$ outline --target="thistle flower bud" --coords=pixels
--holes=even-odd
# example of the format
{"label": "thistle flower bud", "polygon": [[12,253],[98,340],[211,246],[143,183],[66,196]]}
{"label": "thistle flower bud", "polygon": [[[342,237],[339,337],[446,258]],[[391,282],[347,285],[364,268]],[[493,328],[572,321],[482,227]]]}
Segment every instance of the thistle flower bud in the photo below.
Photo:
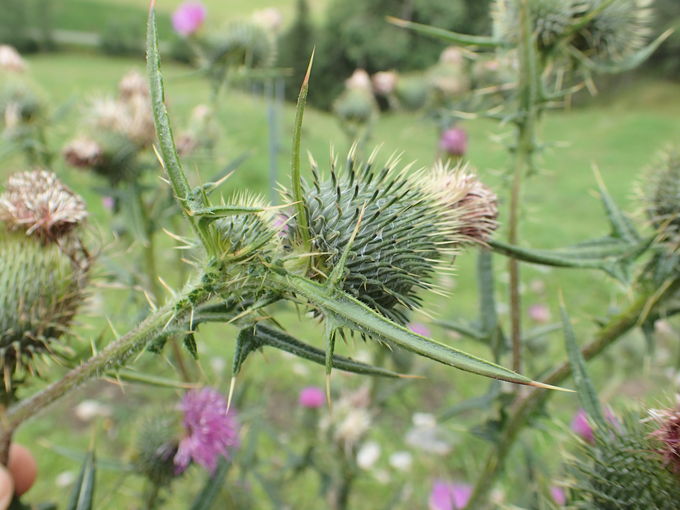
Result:
{"label": "thistle flower bud", "polygon": [[178,153],[183,156],[187,156],[201,149],[211,149],[216,143],[218,136],[218,129],[212,109],[206,105],[200,104],[193,108],[191,114],[188,127],[178,138],[177,143]]}
{"label": "thistle flower bud", "polygon": [[0,122],[5,128],[10,129],[17,127],[18,125],[32,122],[39,118],[44,106],[42,100],[31,85],[22,79],[11,79],[0,84]]}
{"label": "thistle flower bud", "polygon": [[370,91],[372,87],[370,78],[367,72],[363,69],[356,69],[353,73],[345,82],[345,87],[348,89],[359,89],[367,91]]}
{"label": "thistle flower bud", "polygon": [[645,176],[639,187],[644,210],[648,218],[659,234],[660,240],[667,243],[673,248],[680,246],[680,152],[675,150],[668,150],[646,171]]}
{"label": "thistle flower bud", "polygon": [[665,464],[663,455],[659,453],[658,439],[650,433],[649,421],[641,420],[638,416],[630,415],[615,427],[601,427],[595,430],[593,443],[581,443],[581,453],[571,468],[569,504],[577,508],[620,509],[625,508],[669,510],[675,509],[680,498],[680,483],[676,474]]}
{"label": "thistle flower bud", "polygon": [[335,115],[344,123],[358,125],[365,125],[377,112],[377,104],[369,85],[368,89],[361,87],[347,87],[337,99],[333,103],[332,109]]}
{"label": "thistle flower bud", "polygon": [[413,75],[400,76],[396,84],[395,93],[396,98],[400,106],[408,111],[415,111],[424,107],[428,102],[430,94],[430,88],[426,79],[422,76],[418,74],[411,74]]}
{"label": "thistle flower bud", "polygon": [[0,218],[9,230],[24,230],[28,235],[35,234],[45,240],[55,240],[65,235],[86,219],[87,213],[83,199],[76,194],[58,180],[55,174],[47,171],[20,172],[9,177],[5,192],[0,197]]}
{"label": "thistle flower bud", "polygon": [[178,416],[159,414],[146,419],[139,428],[135,445],[135,450],[133,456],[133,464],[137,472],[145,476],[155,485],[161,487],[169,485],[178,475],[174,461],[179,445],[179,440],[181,433],[181,426]]}
{"label": "thistle flower bud", "polygon": [[468,138],[467,133],[464,129],[457,127],[452,127],[442,131],[439,142],[439,147],[443,152],[452,157],[461,157],[465,155],[467,148]]}
{"label": "thistle flower bud", "polygon": [[272,34],[256,23],[249,22],[232,22],[217,33],[210,35],[207,39],[209,65],[245,66],[255,68],[267,67],[273,64],[276,59],[276,46]]}
{"label": "thistle flower bud", "polygon": [[450,234],[453,241],[460,243],[485,243],[498,227],[498,200],[496,194],[487,187],[473,174],[469,172],[467,165],[451,169],[439,162],[428,175],[424,183],[425,189],[431,193],[445,209],[450,227]]}
{"label": "thistle flower bud", "polygon": [[102,147],[94,140],[85,136],[81,136],[68,143],[62,152],[65,160],[68,164],[77,168],[92,168],[98,166],[103,162],[104,156]]}
{"label": "thistle flower bud", "polygon": [[34,372],[33,359],[45,355],[58,355],[60,350],[57,340],[68,330],[80,304],[84,301],[84,288],[87,281],[88,261],[82,257],[79,261],[73,254],[68,254],[56,243],[45,244],[20,232],[5,232],[0,229],[0,370],[3,374],[6,389],[11,388],[16,371]]}
{"label": "thistle flower bud", "polygon": [[0,45],[0,70],[4,72],[21,73],[26,70],[26,65],[24,60],[14,47],[7,45]]}
{"label": "thistle flower bud", "polygon": [[470,89],[470,81],[468,73],[465,68],[465,61],[462,51],[456,47],[449,47],[444,50],[440,57],[439,63],[430,69],[427,74],[428,79],[435,93],[439,95],[441,100],[447,100],[462,95]]}
{"label": "thistle flower bud", "polygon": [[[405,312],[421,305],[416,293],[420,288],[431,288],[430,282],[444,256],[455,250],[453,239],[456,226],[447,221],[450,214],[440,198],[419,187],[402,171],[397,170],[398,160],[391,160],[383,167],[376,168],[374,161],[375,153],[366,163],[354,161],[354,154],[350,153],[345,169],[337,169],[335,161],[331,163],[330,176],[322,179],[316,164],[312,161],[314,179],[311,184],[304,183],[303,201],[307,214],[313,252],[309,277],[323,282],[337,264],[356,227],[357,231],[348,255],[342,286],[345,291],[379,312],[403,324],[407,322]],[[297,218],[291,218],[286,245],[295,252],[303,249]],[[285,200],[293,202],[291,196],[284,194]]]}
{"label": "thistle flower bud", "polygon": [[618,61],[643,48],[650,36],[653,13],[650,7],[654,0],[618,0],[610,3],[603,9],[599,10],[605,0],[582,0],[581,17],[591,16],[596,9],[600,11],[581,28],[572,42],[573,46],[591,59],[605,61]]}

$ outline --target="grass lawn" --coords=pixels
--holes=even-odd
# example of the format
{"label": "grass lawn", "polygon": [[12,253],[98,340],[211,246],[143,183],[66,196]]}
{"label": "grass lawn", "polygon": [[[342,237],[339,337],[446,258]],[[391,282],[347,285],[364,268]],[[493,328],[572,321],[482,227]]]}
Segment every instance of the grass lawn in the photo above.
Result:
{"label": "grass lawn", "polygon": [[[608,230],[595,190],[592,166],[597,165],[613,197],[628,210],[636,210],[632,186],[660,148],[680,139],[680,85],[659,81],[639,80],[608,101],[595,101],[588,107],[547,114],[540,138],[549,142],[540,158],[541,172],[526,183],[521,236],[525,244],[536,247],[555,247],[605,234]],[[76,473],[79,464],[68,456],[84,449],[95,431],[101,458],[116,458],[130,449],[132,430],[142,414],[155,405],[167,405],[175,396],[174,390],[121,389],[109,383],[87,384],[75,397],[65,400],[19,430],[18,441],[33,445],[42,474],[31,499],[59,499],[63,505],[67,488],[55,491],[55,480],[65,481],[64,472]],[[296,426],[294,408],[298,389],[309,384],[323,385],[323,369],[305,362],[293,361],[278,353],[269,351],[249,361],[240,386],[246,389],[248,419],[266,424],[258,451],[272,472],[282,459],[266,429],[290,434],[292,447],[303,441],[304,432],[290,430]],[[69,102],[74,105],[67,117],[52,131],[50,141],[60,148],[75,132],[78,116],[87,109],[87,99],[100,93],[114,93],[118,78],[132,67],[143,69],[143,61],[105,58],[87,54],[56,54],[30,57],[31,73],[54,108]],[[232,91],[224,99],[219,116],[222,131],[217,164],[209,161],[195,169],[204,176],[246,151],[251,154],[225,186],[225,194],[245,188],[268,195],[267,105],[261,98]],[[456,443],[454,454],[443,459],[416,454],[412,475],[391,472],[390,489],[369,473],[359,480],[357,490],[365,499],[351,508],[380,509],[397,485],[411,488],[399,509],[423,508],[433,476],[463,478],[478,471],[485,443],[467,430],[474,422],[467,416],[449,427]],[[407,449],[402,438],[415,411],[436,413],[468,397],[479,395],[486,389],[488,381],[419,360],[416,369],[428,375],[426,380],[411,383],[369,435],[388,451]],[[562,288],[581,341],[586,341],[594,320],[627,300],[620,288],[599,273],[549,270],[526,266],[524,272],[524,304],[546,303],[557,318],[556,291]],[[371,142],[382,145],[381,158],[400,151],[404,162],[432,163],[436,145],[435,127],[409,114],[384,115],[377,123]],[[487,184],[498,191],[505,212],[507,154],[502,144],[511,142],[510,127],[479,120],[464,123],[471,139],[469,159]],[[476,305],[473,252],[459,257],[451,298],[430,297],[427,301],[427,313],[438,318],[472,315]],[[172,117],[178,126],[184,124],[191,107],[210,98],[206,84],[183,67],[166,64],[167,96]],[[104,299],[93,302],[79,332],[84,344],[99,333],[112,338],[104,318],[109,316],[119,332],[130,326],[129,309],[122,305],[130,291],[105,288]],[[219,364],[230,363],[235,329],[211,326],[199,334],[201,363],[209,383],[224,386],[226,377]],[[342,154],[348,144],[331,115],[309,109],[305,115],[304,149],[312,152],[320,163],[326,160],[331,145]],[[108,217],[92,187],[98,185],[97,179],[68,168],[60,160],[53,169],[88,201],[102,246],[113,246],[120,260],[128,256],[111,237]],[[98,509],[129,508],[129,502],[140,486],[105,464],[100,472],[103,482],[97,492]],[[592,366],[605,396],[619,396],[626,365],[626,349],[639,350],[642,340],[635,334],[617,352]],[[90,428],[70,413],[70,407],[86,396],[115,404],[113,415]],[[316,480],[309,475],[290,487],[284,497],[297,509],[317,509]],[[526,445],[548,452],[565,427],[563,422],[548,420],[526,440]],[[284,311],[282,321],[308,342],[321,346],[320,330],[307,318],[300,327],[295,311]],[[280,128],[284,144],[277,160],[282,182],[287,178],[288,142],[295,110],[286,104]],[[575,397],[562,395],[553,400],[555,416],[566,421],[577,404]],[[486,349],[468,340],[453,339],[435,328],[435,336],[487,357]],[[162,275],[173,281],[175,256],[165,239]],[[542,346],[552,358],[562,353],[562,337],[553,334]],[[171,376],[167,368],[158,369],[158,358],[146,353],[137,364]],[[23,167],[20,158],[0,162],[0,178]],[[190,494],[178,486],[169,508],[185,508]],[[371,346],[358,341],[338,347],[344,355],[370,350]],[[228,14],[230,4],[243,11],[245,3],[212,1],[209,6]],[[511,481],[523,474],[519,467],[508,470],[506,491],[516,493]],[[651,362],[635,375],[655,381]],[[508,281],[503,261],[495,261],[500,282]],[[529,361],[534,370],[544,369],[545,357]],[[336,380],[360,385],[358,378],[336,375]],[[181,487],[200,483],[197,471]],[[118,3],[143,6],[142,0],[126,0]],[[248,4],[248,10],[268,5],[260,1]],[[174,2],[158,2],[167,11]],[[518,455],[517,466],[524,466],[524,455]],[[501,306],[507,301],[502,287]],[[274,508],[267,502],[256,508]]]}

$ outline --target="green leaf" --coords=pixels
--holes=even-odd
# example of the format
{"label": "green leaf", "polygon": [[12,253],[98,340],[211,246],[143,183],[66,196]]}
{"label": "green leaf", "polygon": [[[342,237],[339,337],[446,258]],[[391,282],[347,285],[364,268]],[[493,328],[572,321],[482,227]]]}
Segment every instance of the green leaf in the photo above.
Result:
{"label": "green leaf", "polygon": [[641,239],[633,224],[618,206],[609,193],[600,174],[596,170],[595,174],[601,199],[608,219],[612,228],[612,237],[624,240],[632,244],[640,243]]}
{"label": "green leaf", "polygon": [[485,342],[487,339],[486,333],[482,330],[477,328],[472,324],[461,319],[453,319],[449,320],[436,320],[432,323],[444,329],[449,330],[474,340]]}
{"label": "green leaf", "polygon": [[586,370],[585,361],[577,344],[576,339],[564,302],[561,297],[560,302],[560,312],[563,325],[565,341],[565,345],[572,371],[577,393],[580,401],[587,415],[599,426],[606,426],[606,422],[603,414],[597,394]]}
{"label": "green leaf", "polygon": [[268,277],[268,283],[273,283],[281,290],[286,290],[303,297],[319,309],[327,316],[331,316],[343,326],[365,334],[372,338],[396,344],[412,352],[450,366],[466,371],[493,378],[521,384],[545,387],[542,383],[535,382],[524,376],[498,365],[422,336],[418,335],[386,318],[351,296],[337,289],[331,289],[299,276],[286,273],[281,274],[273,272]]}
{"label": "green leaf", "polygon": [[66,510],[89,510],[93,508],[94,494],[96,479],[96,465],[95,456],[93,451],[89,451],[86,455],[82,465],[80,473],[73,489]]}
{"label": "green leaf", "polygon": [[440,413],[438,421],[442,422],[453,418],[463,413],[473,410],[481,410],[489,408],[500,394],[501,386],[498,381],[493,381],[485,394],[481,396],[472,398],[458,403]]}
{"label": "green leaf", "polygon": [[508,43],[484,36],[478,36],[458,33],[443,29],[389,16],[386,17],[388,22],[398,27],[408,29],[421,34],[439,39],[451,44],[493,49],[508,46]]}
{"label": "green leaf", "polygon": [[226,476],[231,464],[231,462],[224,458],[220,458],[215,473],[208,478],[201,491],[190,507],[190,510],[208,510],[212,508],[216,498],[226,481]]}
{"label": "green leaf", "polygon": [[256,339],[255,334],[254,327],[248,327],[241,330],[238,335],[237,339],[232,368],[232,376],[235,376],[239,373],[242,366],[248,356],[256,350],[262,347],[262,343]]}
{"label": "green leaf", "polygon": [[183,344],[194,360],[198,360],[198,350],[196,341],[193,333],[188,333],[190,334],[185,335],[183,339]]}

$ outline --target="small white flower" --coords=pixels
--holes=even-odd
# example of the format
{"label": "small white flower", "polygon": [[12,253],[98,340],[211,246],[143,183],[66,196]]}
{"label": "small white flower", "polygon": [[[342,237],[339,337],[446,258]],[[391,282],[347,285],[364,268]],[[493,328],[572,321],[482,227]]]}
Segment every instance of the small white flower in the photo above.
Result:
{"label": "small white flower", "polygon": [[97,417],[107,417],[111,416],[112,412],[111,408],[107,405],[95,400],[85,400],[76,406],[75,410],[75,414],[81,421],[87,422]]}
{"label": "small white flower", "polygon": [[368,441],[363,444],[359,450],[357,456],[357,465],[364,470],[368,470],[372,468],[380,457],[381,449],[378,443],[374,441]]}
{"label": "small white flower", "polygon": [[408,471],[411,467],[413,460],[411,453],[407,451],[399,451],[393,453],[389,458],[389,464],[395,469],[402,471]]}

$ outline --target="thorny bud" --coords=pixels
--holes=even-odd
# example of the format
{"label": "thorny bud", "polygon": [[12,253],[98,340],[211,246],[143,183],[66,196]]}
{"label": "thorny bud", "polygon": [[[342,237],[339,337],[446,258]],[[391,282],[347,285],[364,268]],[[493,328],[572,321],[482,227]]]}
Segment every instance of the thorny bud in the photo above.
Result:
{"label": "thorny bud", "polygon": [[680,246],[680,152],[676,150],[667,150],[647,171],[643,180],[639,187],[644,210],[648,218],[659,234],[660,240],[669,244],[673,250]]}

